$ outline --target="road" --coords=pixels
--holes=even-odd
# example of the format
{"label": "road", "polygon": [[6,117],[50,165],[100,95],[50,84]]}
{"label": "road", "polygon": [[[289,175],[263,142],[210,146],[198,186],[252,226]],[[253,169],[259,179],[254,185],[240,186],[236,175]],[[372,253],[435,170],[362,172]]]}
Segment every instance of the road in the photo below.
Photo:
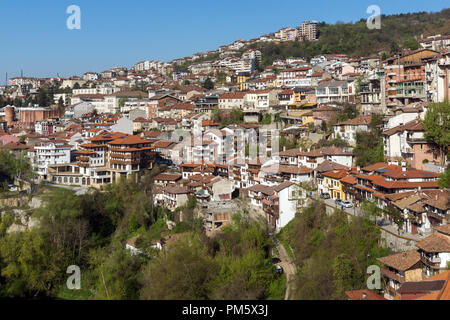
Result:
{"label": "road", "polygon": [[296,268],[291,258],[284,247],[278,239],[274,238],[274,242],[275,242],[278,253],[278,257],[281,261],[281,262],[277,264],[280,265],[283,269],[286,276],[286,292],[284,301],[285,300],[292,300],[291,289],[296,272]]}
{"label": "road", "polygon": [[[410,238],[414,240],[419,241],[427,237],[428,233],[421,236],[417,234],[406,233],[402,230],[399,231],[397,225],[393,224],[388,220],[384,218],[378,217],[377,216],[376,223],[377,226],[397,235]],[[358,216],[362,215],[359,207],[353,207],[351,208],[344,208],[345,212],[351,215]],[[336,208],[335,200],[330,199],[326,199],[325,202],[328,206]],[[337,209],[341,209],[340,207]]]}

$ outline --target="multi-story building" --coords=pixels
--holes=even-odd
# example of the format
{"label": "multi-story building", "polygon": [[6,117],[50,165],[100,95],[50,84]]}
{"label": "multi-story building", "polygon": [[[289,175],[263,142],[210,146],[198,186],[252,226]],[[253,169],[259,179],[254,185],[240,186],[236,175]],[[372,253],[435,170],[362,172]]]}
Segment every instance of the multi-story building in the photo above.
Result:
{"label": "multi-story building", "polygon": [[301,36],[303,40],[314,41],[318,39],[318,27],[317,29],[318,24],[317,21],[303,21],[300,27],[300,36]]}
{"label": "multi-story building", "polygon": [[277,77],[277,81],[279,86],[295,87],[307,87],[311,86],[312,67],[302,67],[300,68],[293,68],[287,69],[280,71]]}
{"label": "multi-story building", "polygon": [[404,124],[382,132],[382,136],[384,141],[384,151],[385,157],[389,160],[393,160],[401,158],[409,163],[414,168],[421,170],[425,169],[426,163],[440,164],[440,153],[436,146],[426,140],[424,129],[422,123],[419,119],[415,119]]}
{"label": "multi-story building", "polygon": [[399,55],[389,58],[383,62],[386,96],[386,106],[390,108],[398,106],[403,106],[413,102],[422,101],[426,101],[425,81],[426,83],[425,70],[425,66],[423,59],[429,58],[435,55],[437,52],[426,49],[419,49],[421,50],[410,51],[406,51]]}
{"label": "multi-story building", "polygon": [[71,152],[72,146],[61,140],[43,140],[38,144],[34,147],[35,151],[34,155],[34,159],[32,159],[33,167],[35,167],[40,179],[47,179],[48,169],[49,166],[53,165],[70,163],[71,159]]}
{"label": "multi-story building", "polygon": [[347,81],[339,80],[330,80],[328,81],[324,81],[320,82],[316,88],[316,100],[318,104],[323,104],[341,102],[349,102],[349,85]]}

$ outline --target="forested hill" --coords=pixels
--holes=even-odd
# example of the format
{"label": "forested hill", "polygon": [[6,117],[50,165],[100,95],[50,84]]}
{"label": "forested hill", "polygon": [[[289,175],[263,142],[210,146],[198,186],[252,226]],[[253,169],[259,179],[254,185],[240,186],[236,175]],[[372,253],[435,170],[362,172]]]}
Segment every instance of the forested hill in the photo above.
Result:
{"label": "forested hill", "polygon": [[343,53],[353,57],[360,57],[383,52],[388,56],[404,48],[416,49],[419,45],[416,39],[438,34],[445,35],[450,34],[450,9],[445,9],[439,12],[431,13],[426,12],[381,16],[381,29],[370,30],[367,26],[365,18],[355,23],[345,23],[327,24],[323,22],[318,25],[319,40],[314,42],[290,42],[277,44],[273,43],[258,43],[242,49],[257,48],[263,53],[262,66],[270,65],[273,60],[287,58],[293,56],[301,56],[309,59],[316,55],[322,54]]}

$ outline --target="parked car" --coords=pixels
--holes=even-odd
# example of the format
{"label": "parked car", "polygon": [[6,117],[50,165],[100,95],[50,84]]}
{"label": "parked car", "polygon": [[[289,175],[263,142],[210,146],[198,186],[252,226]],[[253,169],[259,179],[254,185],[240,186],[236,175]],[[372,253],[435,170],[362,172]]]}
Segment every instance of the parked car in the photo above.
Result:
{"label": "parked car", "polygon": [[275,268],[276,268],[276,272],[280,275],[283,274],[284,271],[282,267],[278,265],[276,265]]}
{"label": "parked car", "polygon": [[338,199],[335,200],[335,205],[337,206],[341,206],[342,204],[342,200]]}
{"label": "parked car", "polygon": [[278,258],[276,257],[272,257],[274,258],[270,258],[272,259],[270,260],[272,264],[276,264],[281,262],[282,261]]}
{"label": "parked car", "polygon": [[321,196],[321,198],[326,199],[330,199],[330,195],[327,193],[322,193]]}
{"label": "parked car", "polygon": [[10,191],[17,191],[18,190],[17,186],[13,185],[14,184],[9,184],[8,187]]}
{"label": "parked car", "polygon": [[347,200],[343,201],[341,201],[341,205],[345,207],[346,208],[352,208],[353,206],[351,202]]}

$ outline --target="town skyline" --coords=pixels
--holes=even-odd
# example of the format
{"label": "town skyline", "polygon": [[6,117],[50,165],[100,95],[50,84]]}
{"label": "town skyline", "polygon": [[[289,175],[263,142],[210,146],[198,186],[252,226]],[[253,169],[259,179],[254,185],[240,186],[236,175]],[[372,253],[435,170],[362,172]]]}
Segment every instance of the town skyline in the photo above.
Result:
{"label": "town skyline", "polygon": [[[268,19],[263,23],[253,18],[254,23],[249,24],[238,14],[233,13],[233,19],[227,18],[228,7],[217,5],[208,5],[201,1],[194,3],[192,7],[181,5],[182,10],[180,22],[172,20],[169,26],[155,25],[141,16],[133,16],[133,20],[121,23],[107,20],[104,16],[109,16],[114,20],[124,9],[120,4],[114,4],[107,8],[103,6],[90,4],[84,1],[77,1],[81,11],[81,30],[69,30],[66,26],[66,21],[70,15],[66,13],[66,9],[71,3],[64,1],[53,7],[46,6],[45,14],[37,4],[0,5],[0,27],[4,29],[13,21],[22,18],[27,19],[27,23],[10,31],[4,37],[4,42],[11,48],[0,52],[0,85],[4,85],[7,72],[9,78],[21,76],[32,77],[69,77],[82,74],[89,71],[100,72],[109,68],[120,66],[130,67],[139,61],[144,60],[170,61],[204,51],[215,50],[219,47],[240,39],[246,40],[273,32],[283,27],[298,27],[304,20],[313,20],[330,24],[355,22],[370,16],[366,11],[370,5],[379,5],[382,14],[386,15],[426,11],[432,13],[446,8],[444,1],[436,1],[431,4],[424,4],[417,1],[410,1],[407,11],[400,3],[394,3],[383,1],[362,1],[350,6],[344,6],[348,10],[337,10],[334,3],[322,1],[330,10],[313,14],[315,8],[309,3],[293,3],[289,1],[282,1],[284,5],[290,5],[294,10],[277,15],[278,11],[281,6],[277,6]],[[194,17],[183,21],[189,13],[208,14],[214,10],[222,12],[205,29]],[[149,11],[145,10],[147,5],[140,4],[144,12],[158,12],[158,23],[167,18],[162,7],[156,5]],[[111,36],[122,41],[130,41],[137,44],[130,51],[125,44],[119,47]],[[65,39],[61,42],[55,41],[56,51],[39,40],[39,39]],[[249,19],[261,13],[262,8],[254,6],[254,10],[250,11],[243,8]],[[146,30],[147,35],[142,36],[135,30]],[[91,47],[91,50],[78,50],[81,46]],[[190,37],[189,33],[201,35],[199,37]],[[40,25],[30,30],[29,25]],[[34,53],[30,54],[29,45],[33,48]],[[225,22],[232,24],[223,28]],[[99,37],[107,42],[98,41]],[[133,0],[128,6],[133,7]],[[67,63],[67,59],[71,59],[71,63]],[[137,39],[146,40],[141,42]]]}

